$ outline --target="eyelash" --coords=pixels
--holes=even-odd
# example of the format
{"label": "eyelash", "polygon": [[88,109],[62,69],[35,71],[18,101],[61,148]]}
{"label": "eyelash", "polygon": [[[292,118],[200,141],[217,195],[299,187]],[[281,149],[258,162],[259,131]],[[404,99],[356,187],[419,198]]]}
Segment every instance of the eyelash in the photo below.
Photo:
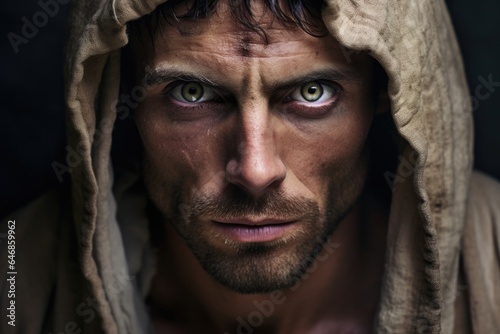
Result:
{"label": "eyelash", "polygon": [[[178,80],[168,84],[162,95],[170,96],[172,99],[173,97],[172,95],[175,90],[179,88],[183,85],[191,84],[191,83],[200,85],[203,89],[207,89],[207,88],[211,91],[213,91],[213,95],[215,95],[215,99],[200,102],[200,103],[186,101],[185,103],[189,104],[193,106],[197,104],[213,102],[220,102],[218,103],[225,101],[221,94],[217,90],[217,89],[195,80]],[[174,98],[177,102],[183,103],[183,101],[178,100]]]}
{"label": "eyelash", "polygon": [[310,102],[304,101],[306,102],[302,102],[296,99],[293,99],[292,95],[298,90],[302,89],[302,88],[308,84],[315,83],[320,84],[324,92],[325,90],[331,90],[333,95],[335,96],[340,92],[340,88],[335,84],[333,82],[329,82],[324,80],[311,80],[313,81],[308,81],[297,86],[294,86],[290,89],[289,89],[287,94],[283,100],[285,102],[311,103],[312,104],[316,102],[317,101]]}
{"label": "eyelash", "polygon": [[[336,104],[342,89],[335,83],[330,81],[317,79],[319,80],[309,80],[300,84],[300,83],[288,89],[283,98],[277,98],[276,100],[284,104],[283,111],[287,114],[291,113],[306,117],[318,117],[328,112]],[[230,101],[230,97],[225,97],[216,90],[218,89],[195,80],[178,80],[169,84],[164,91],[163,95],[168,96],[172,101],[179,113],[205,109],[210,108],[210,105],[223,105]],[[182,86],[191,83],[199,84],[202,88],[211,90],[215,97],[209,100],[197,102],[182,101],[173,97],[172,92]],[[304,86],[312,83],[316,83],[322,86],[322,95],[327,89],[333,96],[317,105],[316,101],[309,102],[305,101],[301,101],[294,99],[292,95],[298,91],[304,88]],[[201,94],[205,94],[204,90]]]}

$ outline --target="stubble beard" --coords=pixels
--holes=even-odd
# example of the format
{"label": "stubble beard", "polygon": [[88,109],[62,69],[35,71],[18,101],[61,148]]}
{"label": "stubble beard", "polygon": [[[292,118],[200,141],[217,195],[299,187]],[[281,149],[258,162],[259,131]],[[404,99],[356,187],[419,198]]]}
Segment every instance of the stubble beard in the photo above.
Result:
{"label": "stubble beard", "polygon": [[[360,198],[366,177],[366,169],[354,176],[346,175],[340,180],[330,181],[324,212],[321,212],[317,203],[306,198],[287,198],[278,192],[257,200],[247,196],[239,190],[235,190],[223,198],[205,196],[195,197],[190,207],[190,214],[184,217],[179,209],[182,204],[183,193],[181,185],[174,188],[173,209],[167,223],[171,223],[207,273],[218,282],[230,290],[243,294],[267,293],[293,286],[314,262],[316,257],[342,220],[349,214]],[[225,247],[217,247],[209,241],[219,237],[207,228],[207,224],[199,217],[242,217],[246,215],[257,216],[287,216],[300,215],[299,228],[286,237],[275,241],[259,243],[241,243],[230,240],[224,240]]]}
{"label": "stubble beard", "polygon": [[[186,216],[186,190],[183,182],[165,184],[160,172],[150,164],[145,164],[145,184],[151,199],[162,217],[165,224],[171,224],[187,245],[206,272],[215,280],[230,290],[243,294],[267,293],[293,286],[314,262],[316,257],[343,219],[349,214],[359,201],[365,185],[369,168],[369,157],[365,150],[357,159],[343,168],[333,166],[322,172],[326,175],[330,175],[325,202],[321,211],[317,202],[304,198],[291,198],[277,191],[258,199],[248,196],[239,188],[230,184],[226,185],[222,196],[195,195],[189,208],[191,213]],[[216,238],[201,217],[206,216],[224,218],[247,216],[289,216],[300,216],[300,227],[286,237],[272,242],[254,243],[241,243],[230,240],[224,240],[225,247],[216,246],[210,240]]]}

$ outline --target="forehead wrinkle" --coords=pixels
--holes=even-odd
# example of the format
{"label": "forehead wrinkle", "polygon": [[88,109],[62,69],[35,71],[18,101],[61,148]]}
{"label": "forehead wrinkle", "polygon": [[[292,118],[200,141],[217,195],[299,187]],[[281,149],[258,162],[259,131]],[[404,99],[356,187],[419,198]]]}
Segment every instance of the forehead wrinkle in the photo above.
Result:
{"label": "forehead wrinkle", "polygon": [[[278,57],[283,57],[283,52],[290,48],[289,45],[295,41],[312,45],[316,45],[322,38],[314,37],[305,33],[297,27],[287,30],[286,27],[273,25],[265,30],[265,38],[261,33],[242,27],[238,27],[237,23],[228,23],[229,26],[221,27],[213,23],[209,20],[204,22],[203,18],[199,23],[190,22],[189,24],[182,24],[184,33],[173,27],[161,34],[156,38],[155,44],[163,43],[168,45],[169,51],[186,51],[186,46],[189,51],[196,52],[197,50],[229,55],[233,52],[240,58],[254,57],[265,58],[280,56]],[[205,27],[194,33],[189,33],[188,31],[194,32],[195,27]],[[217,36],[216,42],[218,45],[214,46],[212,39]],[[225,53],[219,52],[224,49]],[[176,39],[178,42],[171,42]]]}
{"label": "forehead wrinkle", "polygon": [[327,48],[320,46],[314,50],[305,48],[293,49],[293,52],[289,52],[288,47],[292,45],[294,41],[278,42],[266,45],[251,43],[247,39],[239,40],[232,38],[225,41],[219,41],[220,47],[214,47],[214,45],[201,43],[197,41],[187,42],[188,48],[182,45],[170,44],[168,50],[164,53],[174,55],[184,53],[194,58],[198,55],[203,55],[210,54],[210,58],[216,58],[221,57],[229,59],[232,58],[240,58],[244,55],[246,58],[277,59],[283,59],[295,57],[303,55],[311,56],[315,56],[319,51],[337,53],[341,49],[337,46],[331,46]]}
{"label": "forehead wrinkle", "polygon": [[[234,49],[240,57],[251,57],[253,54],[252,50],[256,48],[261,48],[266,50],[269,46],[287,44],[292,40],[303,40],[304,36],[314,43],[316,38],[306,33],[296,26],[286,26],[280,23],[273,22],[265,25],[261,30],[252,30],[233,20],[228,21],[229,26],[222,26],[215,24],[209,19],[200,19],[194,22],[185,22],[181,21],[172,25],[172,32],[179,37],[186,39],[186,43],[201,44],[199,41],[206,37],[213,35],[225,36],[222,38],[227,41],[221,44],[226,44],[230,49]],[[168,43],[168,37],[160,33],[162,39]],[[282,40],[288,41],[286,43]]]}

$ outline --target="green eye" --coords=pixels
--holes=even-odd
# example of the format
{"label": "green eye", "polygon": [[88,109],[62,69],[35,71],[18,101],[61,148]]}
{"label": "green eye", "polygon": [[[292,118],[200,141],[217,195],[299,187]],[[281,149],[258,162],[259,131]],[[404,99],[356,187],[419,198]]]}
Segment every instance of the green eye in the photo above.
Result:
{"label": "green eye", "polygon": [[183,85],[181,89],[181,95],[183,99],[189,102],[196,102],[203,98],[204,91],[203,86],[200,84],[195,82],[191,82]]}
{"label": "green eye", "polygon": [[331,84],[325,83],[321,83],[317,81],[310,81],[298,87],[291,93],[290,98],[295,101],[309,105],[316,106],[327,102],[331,102],[336,97],[337,93],[337,89]]}
{"label": "green eye", "polygon": [[323,95],[323,90],[322,85],[316,82],[311,82],[302,86],[300,91],[302,96],[306,101],[310,102],[314,102],[320,100]]}
{"label": "green eye", "polygon": [[194,104],[198,104],[210,101],[215,101],[218,99],[217,94],[214,89],[199,82],[195,81],[180,81],[173,83],[173,88],[169,91],[169,95],[175,100],[182,103]]}

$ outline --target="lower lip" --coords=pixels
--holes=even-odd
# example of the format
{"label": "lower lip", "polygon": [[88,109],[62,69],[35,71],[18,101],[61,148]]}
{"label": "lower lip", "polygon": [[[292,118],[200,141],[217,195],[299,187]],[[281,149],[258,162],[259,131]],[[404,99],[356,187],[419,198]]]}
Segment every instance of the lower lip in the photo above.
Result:
{"label": "lower lip", "polygon": [[263,225],[261,226],[257,226],[238,224],[230,224],[214,222],[216,227],[224,236],[237,242],[247,243],[254,242],[252,243],[261,242],[268,242],[282,238],[292,231],[297,226],[293,222],[287,223]]}

